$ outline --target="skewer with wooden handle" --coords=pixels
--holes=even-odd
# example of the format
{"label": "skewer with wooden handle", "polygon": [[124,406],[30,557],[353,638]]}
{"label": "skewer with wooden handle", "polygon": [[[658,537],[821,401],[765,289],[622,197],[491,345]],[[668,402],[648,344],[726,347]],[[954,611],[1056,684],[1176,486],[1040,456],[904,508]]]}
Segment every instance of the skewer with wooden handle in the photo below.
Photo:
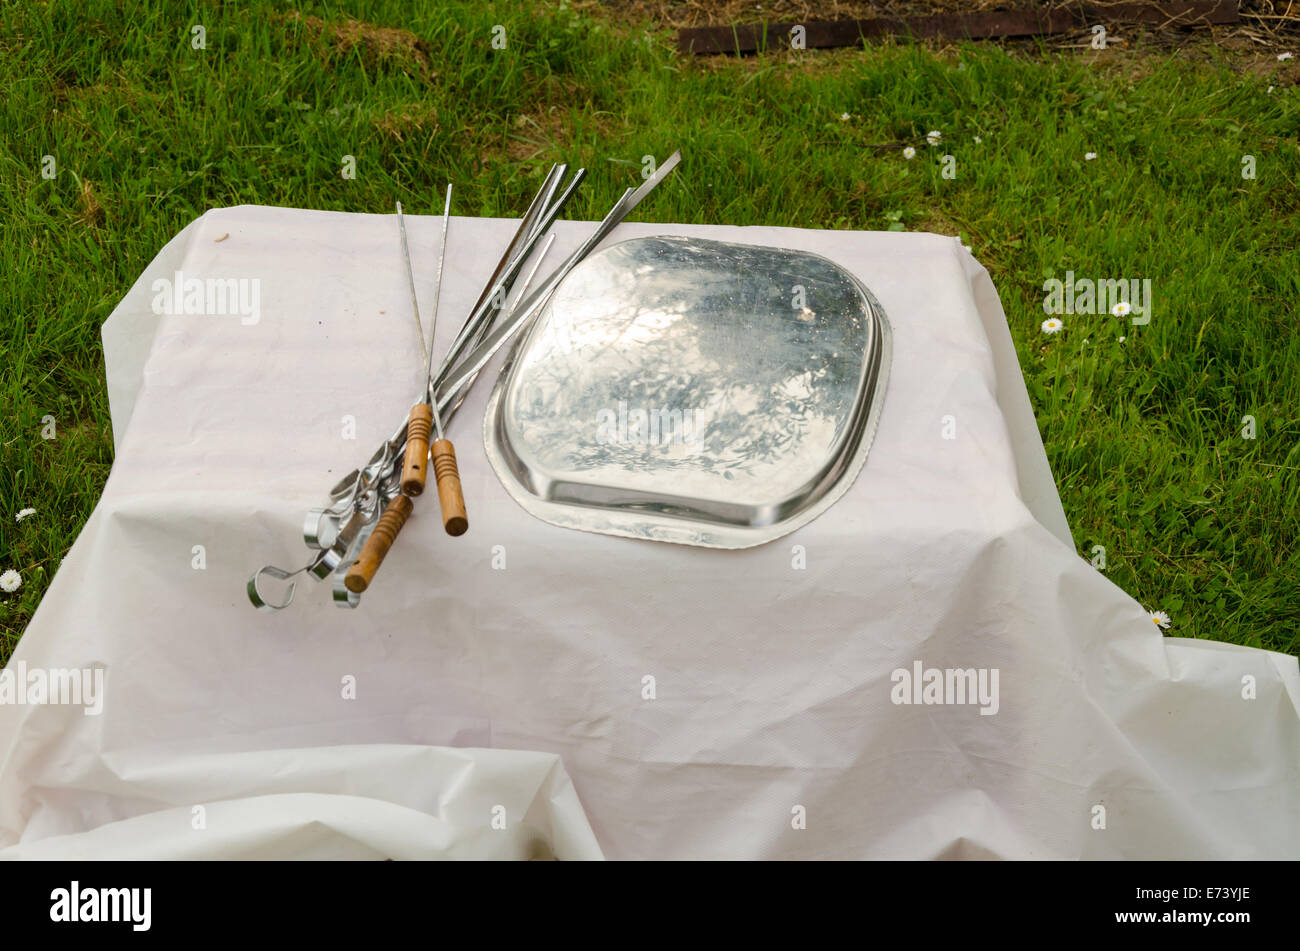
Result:
{"label": "skewer with wooden handle", "polygon": [[402,494],[413,498],[422,495],[427,475],[426,466],[433,427],[435,420],[441,437],[441,421],[436,419],[429,379],[433,358],[433,347],[436,331],[443,265],[445,258],[452,186],[448,184],[444,210],[442,238],[429,345],[425,346],[419,318],[419,308],[408,242],[400,202],[396,205],[401,245],[410,296],[412,313],[420,333],[420,341],[425,361],[426,386],[422,397],[411,409],[406,429],[406,447],[400,485]]}
{"label": "skewer with wooden handle", "polygon": [[431,456],[445,531],[454,537],[465,533],[468,527],[467,514],[453,444],[439,431],[439,438],[430,444],[434,419],[433,406],[422,402],[413,406],[408,424],[407,441],[402,480],[402,491],[406,496],[417,497],[423,493],[427,476],[427,464]]}
{"label": "skewer with wooden handle", "polygon": [[368,588],[391,547],[397,535],[406,522],[413,508],[411,499],[399,493],[388,505],[364,545],[357,559],[349,569],[344,580],[345,587],[351,592],[362,593]]}
{"label": "skewer with wooden handle", "polygon": [[440,438],[430,446],[444,528],[448,535],[457,536],[464,534],[468,527],[467,514],[453,444],[440,434]]}
{"label": "skewer with wooden handle", "polygon": [[427,473],[426,464],[428,460],[430,440],[433,426],[433,416],[431,404],[423,402],[413,405],[408,422],[405,455],[401,484],[402,493],[413,498],[421,495],[424,490]]}
{"label": "skewer with wooden handle", "polygon": [[[445,531],[450,535],[459,536],[467,530],[468,522],[453,444],[445,438],[433,388],[433,345],[435,340],[442,275],[445,258],[452,186],[448,183],[443,218],[443,230],[430,333],[430,343],[426,350],[426,387],[423,399],[413,406],[408,420],[406,448],[401,483],[402,494],[416,498],[423,493],[428,472],[428,464],[431,453]],[[418,307],[408,245],[402,228],[402,244],[413,308],[418,324]],[[430,444],[430,438],[436,431],[437,439]]]}

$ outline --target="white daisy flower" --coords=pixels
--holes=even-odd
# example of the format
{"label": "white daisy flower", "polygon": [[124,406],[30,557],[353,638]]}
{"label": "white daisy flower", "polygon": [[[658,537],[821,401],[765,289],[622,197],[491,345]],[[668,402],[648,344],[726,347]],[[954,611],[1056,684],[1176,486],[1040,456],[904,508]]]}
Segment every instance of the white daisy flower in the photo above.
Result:
{"label": "white daisy flower", "polygon": [[16,521],[19,522],[37,513],[34,508],[25,508],[16,513]]}
{"label": "white daisy flower", "polygon": [[926,133],[926,141],[931,146],[938,146],[942,140],[942,135],[940,131],[936,130],[932,130]]}
{"label": "white daisy flower", "polygon": [[905,159],[913,159],[916,154],[915,148],[911,146],[906,146],[903,150],[903,155]]}
{"label": "white daisy flower", "polygon": [[851,117],[849,113],[845,112],[841,114],[840,119],[842,121],[848,121]]}
{"label": "white daisy flower", "polygon": [[1063,322],[1058,318],[1050,318],[1042,322],[1041,328],[1042,332],[1049,334],[1059,333],[1063,328]]}
{"label": "white daisy flower", "polygon": [[13,569],[9,569],[0,574],[0,587],[3,591],[12,593],[20,588],[22,583],[22,579],[20,573]]}
{"label": "white daisy flower", "polygon": [[1097,153],[1093,152],[1088,152],[1084,155],[1085,161],[1094,161],[1097,157]]}
{"label": "white daisy flower", "polygon": [[1171,620],[1168,614],[1162,611],[1149,612],[1151,621],[1163,630],[1167,630],[1171,625]]}
{"label": "white daisy flower", "polygon": [[1126,340],[1126,336],[1121,336],[1118,338],[1119,342],[1123,342]]}
{"label": "white daisy flower", "polygon": [[982,138],[977,135],[973,137],[974,144],[982,144]]}
{"label": "white daisy flower", "polygon": [[1131,310],[1131,305],[1126,301],[1121,300],[1115,303],[1111,309],[1111,315],[1118,317],[1123,317],[1128,315]]}
{"label": "white daisy flower", "polygon": [[1284,61],[1289,60],[1293,58],[1293,53],[1289,52],[1285,52],[1277,54],[1277,61]]}

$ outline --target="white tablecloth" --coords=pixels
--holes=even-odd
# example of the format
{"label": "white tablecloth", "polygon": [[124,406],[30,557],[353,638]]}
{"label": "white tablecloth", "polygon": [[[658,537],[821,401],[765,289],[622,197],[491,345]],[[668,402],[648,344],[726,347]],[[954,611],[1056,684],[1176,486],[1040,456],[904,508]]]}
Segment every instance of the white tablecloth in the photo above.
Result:
{"label": "white tablecloth", "polygon": [[[60,569],[9,666],[105,669],[102,714],[63,704],[0,706],[0,856],[226,856],[891,857],[1126,858],[1300,856],[1300,679],[1295,658],[1252,649],[1162,637],[1141,606],[1075,553],[1031,411],[1001,307],[988,275],[955,239],[923,234],[626,224],[609,239],[676,233],[821,252],[857,274],[882,302],[894,327],[894,361],[878,432],[864,471],[840,503],[795,534],[752,550],[703,550],[566,531],[530,518],[506,495],[485,460],[480,429],[491,378],[486,374],[453,424],[472,528],[462,539],[444,536],[431,499],[420,503],[358,611],[335,609],[325,584],[304,580],[289,610],[257,614],[244,597],[245,578],[260,564],[301,565],[300,520],[341,474],[361,463],[406,412],[422,369],[391,217],[240,206],[208,212],[169,242],[103,327],[117,456],[102,499]],[[453,218],[438,332],[441,353],[508,240],[513,221]],[[260,279],[260,318],[155,315],[154,279],[189,276]],[[969,704],[896,704],[896,672],[921,668],[997,670],[997,713]],[[427,324],[440,219],[407,217]],[[576,246],[592,224],[563,222],[552,256]]]}

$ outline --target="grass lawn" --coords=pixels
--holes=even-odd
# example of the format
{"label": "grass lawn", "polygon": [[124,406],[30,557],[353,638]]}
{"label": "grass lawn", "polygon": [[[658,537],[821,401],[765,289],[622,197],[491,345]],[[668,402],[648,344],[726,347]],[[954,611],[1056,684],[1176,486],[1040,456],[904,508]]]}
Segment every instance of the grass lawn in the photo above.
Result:
{"label": "grass lawn", "polygon": [[[98,328],[142,269],[173,234],[208,208],[247,203],[354,211],[436,213],[435,188],[455,182],[458,214],[519,215],[552,160],[586,165],[591,177],[566,216],[598,219],[611,197],[638,181],[642,157],[683,149],[685,165],[634,219],[841,229],[915,229],[962,235],[998,285],[1063,502],[1082,556],[1104,545],[1107,576],[1146,605],[1172,615],[1171,635],[1211,638],[1295,653],[1300,649],[1300,337],[1294,328],[1300,291],[1300,112],[1295,61],[1243,67],[1202,40],[1183,53],[1144,47],[1139,37],[1105,51],[1008,51],[992,43],[935,49],[900,43],[855,50],[692,61],[674,53],[670,35],[582,8],[463,4],[349,3],[346,8],[282,4],[122,7],[107,2],[23,3],[0,6],[0,213],[3,224],[0,329],[0,568],[20,571],[22,588],[0,596],[0,662],[6,660],[102,490],[113,457]],[[1150,279],[1154,304],[1145,327],[1111,315],[1063,315],[1064,332],[1043,334],[1044,280],[1077,277]],[[356,157],[355,179],[339,174],[347,155]],[[944,178],[942,156],[954,156],[956,178]],[[193,25],[202,24],[206,49],[194,49]],[[504,27],[505,49],[492,48],[495,25]],[[926,145],[927,130],[942,131],[940,147]]]}

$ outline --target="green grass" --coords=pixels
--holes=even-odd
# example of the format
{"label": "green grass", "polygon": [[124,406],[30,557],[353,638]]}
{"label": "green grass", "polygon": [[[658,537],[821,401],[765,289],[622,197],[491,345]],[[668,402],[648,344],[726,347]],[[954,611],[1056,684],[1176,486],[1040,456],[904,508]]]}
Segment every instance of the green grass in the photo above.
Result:
{"label": "green grass", "polygon": [[[517,216],[551,160],[585,164],[592,174],[568,216],[598,218],[611,196],[637,181],[641,157],[683,149],[684,169],[637,214],[643,220],[863,229],[898,227],[960,233],[991,272],[1002,296],[1053,470],[1081,553],[1105,545],[1108,577],[1147,605],[1173,614],[1174,633],[1296,652],[1300,627],[1300,382],[1300,338],[1292,326],[1300,289],[1300,110],[1293,81],[1239,74],[1204,44],[1195,58],[1138,49],[1059,54],[970,45],[940,53],[903,43],[861,50],[693,63],[675,56],[665,36],[556,7],[430,5],[413,14],[397,2],[302,8],[336,26],[350,18],[412,32],[423,44],[353,42],[283,16],[286,6],[119,9],[115,3],[56,3],[0,7],[0,213],[2,241],[0,568],[22,571],[24,587],[0,598],[0,661],[7,657],[103,488],[112,454],[98,327],[165,240],[207,208],[244,203],[388,213],[395,198],[427,214],[443,181],[456,181],[460,214]],[[1041,334],[1044,277],[1149,277],[1156,297],[1151,325],[1135,328],[1112,316],[1067,316],[1064,334]],[[957,179],[940,176],[941,153],[957,157]],[[190,48],[191,24],[205,25],[207,49]],[[492,25],[506,26],[507,49],[491,49]],[[1241,179],[1242,155],[1256,156],[1257,179]],[[343,155],[357,157],[355,181],[339,176]],[[58,177],[41,178],[41,156],[56,157]],[[1258,420],[1254,441],[1239,435],[1246,414]],[[55,417],[57,439],[40,438],[44,416]],[[943,131],[943,148],[925,146],[927,129]],[[13,514],[29,505],[38,514],[17,525]]]}

